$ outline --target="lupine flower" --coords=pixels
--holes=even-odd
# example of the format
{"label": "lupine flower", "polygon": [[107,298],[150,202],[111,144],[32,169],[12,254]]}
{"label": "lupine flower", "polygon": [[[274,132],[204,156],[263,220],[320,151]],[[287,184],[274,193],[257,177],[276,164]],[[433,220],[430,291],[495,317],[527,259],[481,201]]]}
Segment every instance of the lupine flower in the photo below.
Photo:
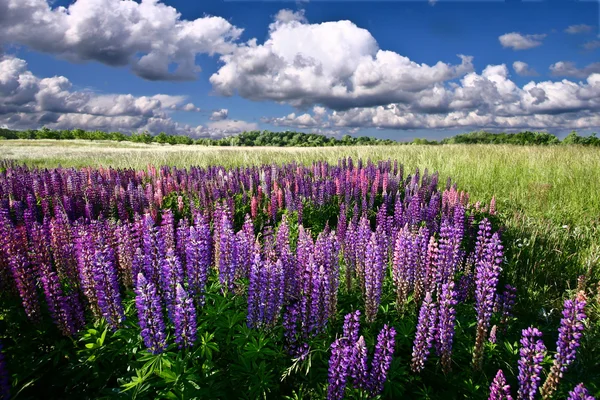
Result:
{"label": "lupine flower", "polygon": [[569,392],[569,396],[567,400],[595,400],[595,399],[584,386],[583,383],[579,383],[572,391]]}
{"label": "lupine flower", "polygon": [[366,344],[363,336],[360,336],[353,346],[352,363],[350,374],[353,382],[353,386],[356,388],[366,389],[368,385],[369,374],[368,365],[368,357]]}
{"label": "lupine flower", "polygon": [[576,357],[576,352],[580,342],[584,328],[584,322],[587,317],[585,313],[586,299],[582,291],[573,299],[568,299],[564,301],[563,317],[560,324],[557,345],[557,350],[552,368],[541,390],[542,396],[547,399],[553,394],[557,387],[560,380],[570,364],[572,364]]}
{"label": "lupine flower", "polygon": [[546,352],[546,348],[541,339],[542,333],[536,328],[530,327],[522,331],[520,358],[518,362],[519,368],[519,388],[517,396],[518,399],[525,399],[534,400],[541,377],[541,373],[543,368],[541,364],[543,362]]}
{"label": "lupine flower", "polygon": [[159,296],[155,286],[152,282],[148,282],[142,273],[137,276],[136,299],[136,304],[141,330],[141,335],[146,346],[154,355],[162,352],[167,348],[165,326],[163,318],[163,312]]}
{"label": "lupine flower", "polygon": [[392,360],[395,347],[395,340],[396,332],[394,328],[389,326],[386,323],[378,335],[376,346],[372,362],[369,383],[369,390],[373,396],[380,394],[383,390],[385,382],[387,378],[387,373],[391,365]]}
{"label": "lupine flower", "polygon": [[343,332],[343,336],[348,342],[353,344],[358,340],[360,325],[360,311],[356,310],[355,312],[347,314],[344,319]]}
{"label": "lupine flower", "polygon": [[501,313],[501,319],[500,324],[505,325],[508,319],[512,317],[512,311],[515,303],[516,293],[516,288],[512,286],[507,284],[503,293],[499,295],[500,299],[499,310]]}
{"label": "lupine flower", "polygon": [[438,300],[438,322],[435,339],[437,352],[441,359],[443,369],[446,374],[451,370],[451,358],[454,335],[454,329],[456,310],[455,311],[456,301],[456,293],[454,290],[454,281],[442,285],[440,294]]}
{"label": "lupine flower", "polygon": [[339,338],[332,343],[331,348],[331,354],[329,362],[328,378],[329,386],[328,384],[327,400],[343,399],[348,377],[349,370],[352,360],[353,351],[352,347],[348,346],[346,342],[343,338]]}
{"label": "lupine flower", "polygon": [[0,341],[0,399],[8,400],[10,397],[10,380],[3,352],[3,347]]}
{"label": "lupine flower", "polygon": [[385,272],[385,267],[383,257],[383,252],[378,242],[376,233],[372,233],[366,248],[365,267],[365,308],[366,320],[369,322],[373,322],[376,317],[380,302],[382,283]]}
{"label": "lupine flower", "polygon": [[237,245],[231,222],[227,215],[223,215],[219,232],[219,237],[217,238],[219,245],[219,251],[218,264],[219,278],[224,290],[232,292],[234,287],[235,274],[238,260]]}
{"label": "lupine flower", "polygon": [[512,400],[512,397],[510,393],[510,387],[507,383],[503,373],[501,369],[499,369],[490,387],[490,391],[489,400]]}
{"label": "lupine flower", "polygon": [[124,311],[122,306],[117,273],[114,263],[114,254],[112,248],[100,241],[93,259],[93,263],[92,267],[95,285],[95,290],[100,311],[110,327],[115,330],[119,327],[124,317]]}
{"label": "lupine flower", "polygon": [[427,292],[419,313],[419,316],[416,330],[416,334],[413,347],[411,369],[415,372],[419,372],[423,370],[433,342],[436,330],[437,316],[437,310],[435,304],[432,300],[431,293]]}
{"label": "lupine flower", "polygon": [[188,295],[181,284],[177,284],[176,291],[174,320],[175,334],[175,341],[179,346],[179,348],[191,348],[196,340],[196,312],[193,301]]}
{"label": "lupine flower", "polygon": [[161,261],[161,277],[160,281],[161,285],[160,287],[162,295],[165,301],[169,317],[173,320],[174,316],[175,301],[176,295],[176,289],[177,285],[183,282],[183,269],[179,259],[171,248],[166,251],[165,257]]}
{"label": "lupine flower", "polygon": [[473,365],[476,369],[480,369],[483,358],[484,342],[486,338],[489,326],[494,304],[495,293],[499,275],[501,269],[500,265],[502,261],[503,249],[499,238],[498,233],[494,233],[486,246],[484,254],[476,266],[476,285],[475,294],[477,317],[477,333],[475,347],[473,354]]}
{"label": "lupine flower", "polygon": [[497,340],[497,325],[493,325],[490,331],[488,341],[493,344],[496,344]]}
{"label": "lupine flower", "polygon": [[204,302],[204,297],[203,295],[208,276],[208,272],[212,258],[211,253],[211,238],[210,227],[202,216],[197,225],[189,228],[188,244],[185,247],[185,255],[186,259],[185,268],[185,274],[188,285],[188,289],[193,297],[201,306]]}

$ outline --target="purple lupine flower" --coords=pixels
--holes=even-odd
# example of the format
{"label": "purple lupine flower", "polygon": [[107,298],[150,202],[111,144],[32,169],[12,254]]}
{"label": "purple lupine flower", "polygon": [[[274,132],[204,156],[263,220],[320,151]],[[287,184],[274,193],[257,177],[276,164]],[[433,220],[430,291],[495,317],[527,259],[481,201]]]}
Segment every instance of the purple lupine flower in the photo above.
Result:
{"label": "purple lupine flower", "polygon": [[520,354],[520,358],[518,362],[519,368],[519,373],[518,377],[519,383],[519,388],[517,396],[519,400],[525,399],[534,400],[541,377],[541,373],[543,368],[541,364],[543,362],[546,352],[546,348],[541,338],[543,333],[533,326],[522,330],[522,337],[520,341],[521,345]]}
{"label": "purple lupine flower", "polygon": [[413,235],[411,234],[407,225],[398,233],[394,247],[394,251],[392,267],[392,273],[395,286],[396,284],[397,300],[397,306],[398,310],[402,310],[410,292],[413,287],[418,261],[418,250]]}
{"label": "purple lupine flower", "polygon": [[488,400],[512,400],[512,397],[510,393],[510,387],[507,383],[503,373],[501,369],[499,369],[490,387],[490,394]]}
{"label": "purple lupine flower", "polygon": [[560,324],[557,345],[557,350],[552,368],[541,390],[544,399],[550,397],[557,387],[559,382],[569,365],[573,363],[576,357],[576,352],[580,342],[584,328],[584,322],[587,318],[585,313],[586,299],[583,292],[579,292],[574,299],[568,299],[564,301],[563,317]]}
{"label": "purple lupine flower", "polygon": [[595,400],[595,399],[589,392],[582,383],[580,383],[571,391],[569,392],[569,396],[566,400]]}
{"label": "purple lupine flower", "polygon": [[162,296],[165,301],[168,313],[170,319],[173,320],[174,316],[176,290],[177,284],[183,283],[183,269],[179,259],[171,247],[169,248],[161,262],[161,266],[160,287]]}
{"label": "purple lupine flower", "polygon": [[5,358],[3,352],[3,346],[0,341],[0,399],[8,400],[10,397],[10,379],[6,364]]}
{"label": "purple lupine flower", "polygon": [[366,246],[365,267],[365,313],[367,322],[371,323],[375,320],[380,303],[382,284],[385,272],[385,268],[383,256],[383,252],[377,239],[377,233],[372,233],[369,241]]}
{"label": "purple lupine flower", "polygon": [[285,282],[285,298],[287,302],[298,295],[296,263],[290,245],[290,231],[287,216],[284,214],[281,222],[277,230],[275,246],[277,259],[281,260],[284,272]]}
{"label": "purple lupine flower", "polygon": [[103,239],[99,238],[99,242],[93,260],[92,268],[95,285],[95,290],[98,303],[98,307],[111,329],[116,330],[120,325],[124,318],[124,312],[121,300],[117,273],[114,262],[115,260],[113,251],[111,247],[103,243]]}
{"label": "purple lupine flower", "polygon": [[369,381],[369,391],[374,397],[383,391],[384,385],[387,378],[387,373],[391,365],[395,347],[395,340],[396,332],[394,328],[389,326],[386,323],[378,335],[376,346],[371,366]]}
{"label": "purple lupine flower", "polygon": [[515,303],[516,295],[516,288],[508,284],[507,284],[503,293],[499,296],[500,298],[499,310],[501,314],[501,318],[500,323],[504,326],[512,315],[512,311]]}
{"label": "purple lupine flower", "polygon": [[349,343],[354,344],[358,340],[360,325],[360,311],[356,310],[355,312],[347,314],[344,318],[343,332],[343,336]]}
{"label": "purple lupine flower", "polygon": [[455,320],[456,312],[455,307],[457,303],[456,298],[456,293],[454,289],[454,281],[442,285],[438,301],[438,322],[435,339],[437,353],[441,358],[442,366],[445,373],[448,373],[451,369],[451,358],[455,326]]}
{"label": "purple lupine flower", "polygon": [[196,221],[196,226],[190,227],[188,239],[189,241],[185,248],[186,264],[185,274],[188,285],[188,289],[192,296],[201,306],[204,302],[204,291],[212,258],[211,251],[211,237],[210,226],[205,217],[200,214]]}
{"label": "purple lupine flower", "polygon": [[350,369],[350,375],[352,379],[354,388],[367,389],[369,380],[368,359],[367,349],[364,337],[360,336],[353,346],[352,363]]}
{"label": "purple lupine flower", "polygon": [[147,281],[143,274],[139,273],[137,278],[136,297],[136,304],[141,330],[141,335],[146,346],[154,355],[163,352],[167,347],[164,321],[160,298],[155,285],[151,282]]}
{"label": "purple lupine flower", "polygon": [[435,337],[437,321],[437,311],[435,303],[432,300],[431,293],[427,292],[419,313],[418,323],[416,329],[416,334],[413,346],[411,369],[415,372],[419,372],[423,370],[431,347]]}
{"label": "purple lupine flower", "polygon": [[477,317],[477,328],[476,341],[473,356],[473,365],[475,369],[480,369],[483,359],[484,342],[487,335],[494,305],[495,293],[499,275],[501,269],[500,265],[502,261],[503,249],[497,232],[492,235],[487,245],[483,256],[479,261],[476,267],[476,274],[475,283],[476,285],[475,294]]}
{"label": "purple lupine flower", "polygon": [[174,320],[175,334],[175,341],[179,346],[179,348],[191,348],[196,340],[196,331],[197,327],[196,322],[196,312],[192,297],[191,299],[181,285],[181,284],[177,284],[176,291]]}
{"label": "purple lupine flower", "polygon": [[219,235],[217,239],[219,244],[219,252],[218,263],[219,279],[223,287],[223,291],[233,291],[238,259],[237,248],[237,244],[231,222],[227,215],[223,215],[219,229]]}
{"label": "purple lupine flower", "polygon": [[341,338],[337,338],[331,345],[331,355],[329,361],[328,378],[329,386],[328,384],[327,399],[330,400],[343,399],[349,373],[349,369],[352,362],[352,358],[353,352],[352,347],[348,346],[345,339]]}

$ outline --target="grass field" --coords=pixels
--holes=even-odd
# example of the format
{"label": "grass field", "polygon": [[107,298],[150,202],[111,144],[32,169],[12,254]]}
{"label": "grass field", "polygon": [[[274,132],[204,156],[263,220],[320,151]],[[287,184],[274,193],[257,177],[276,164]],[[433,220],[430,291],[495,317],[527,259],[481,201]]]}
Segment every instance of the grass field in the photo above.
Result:
{"label": "grass field", "polygon": [[[595,296],[598,292],[600,249],[600,150],[576,146],[528,147],[496,145],[397,146],[367,147],[279,148],[246,148],[152,145],[126,143],[40,140],[36,141],[0,141],[0,159],[6,159],[40,168],[100,166],[141,169],[150,164],[182,167],[211,165],[238,166],[290,162],[309,163],[316,160],[324,160],[335,163],[339,158],[348,157],[376,160],[397,158],[408,172],[417,168],[438,171],[442,182],[451,176],[460,189],[469,191],[472,201],[488,202],[495,195],[500,219],[504,227],[503,241],[506,248],[505,277],[519,289],[517,305],[520,320],[535,324],[559,320],[563,300],[568,292],[576,287],[578,277],[584,274],[593,285],[588,286],[588,294]],[[600,373],[600,349],[596,344],[600,336],[600,326],[591,323],[580,356],[583,365]]]}

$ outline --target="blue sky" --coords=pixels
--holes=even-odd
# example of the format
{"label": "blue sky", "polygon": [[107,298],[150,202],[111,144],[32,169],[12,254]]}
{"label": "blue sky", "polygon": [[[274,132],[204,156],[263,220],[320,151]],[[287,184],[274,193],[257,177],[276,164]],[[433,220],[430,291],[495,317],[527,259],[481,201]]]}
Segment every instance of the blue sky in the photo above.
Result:
{"label": "blue sky", "polygon": [[418,137],[439,138],[475,129],[506,130],[545,130],[563,135],[574,128],[583,133],[595,132],[600,124],[600,70],[599,3],[595,1],[355,1],[164,1],[80,0],[74,1],[0,0],[0,42],[4,55],[0,62],[0,125],[18,129],[48,127],[177,133],[217,137],[248,129],[293,130],[331,134],[371,135],[402,140]]}

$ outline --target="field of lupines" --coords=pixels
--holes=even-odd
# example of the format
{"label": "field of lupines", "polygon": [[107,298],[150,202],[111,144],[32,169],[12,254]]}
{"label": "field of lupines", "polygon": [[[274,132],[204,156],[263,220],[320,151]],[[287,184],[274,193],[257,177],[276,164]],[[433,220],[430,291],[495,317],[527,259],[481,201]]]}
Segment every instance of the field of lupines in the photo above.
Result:
{"label": "field of lupines", "polygon": [[141,170],[92,169],[36,169],[5,162],[0,175],[0,233],[1,323],[0,393],[19,398],[318,398],[479,398],[483,399],[590,398],[600,392],[598,363],[579,361],[581,351],[597,348],[598,286],[583,275],[576,289],[566,292],[560,321],[524,320],[519,316],[518,275],[510,280],[503,273],[505,247],[519,244],[503,242],[504,223],[498,216],[494,199],[489,204],[473,203],[458,184],[426,171],[407,171],[396,161],[374,163],[347,158],[333,165],[323,162],[231,168],[217,167],[180,169],[166,167]]}

